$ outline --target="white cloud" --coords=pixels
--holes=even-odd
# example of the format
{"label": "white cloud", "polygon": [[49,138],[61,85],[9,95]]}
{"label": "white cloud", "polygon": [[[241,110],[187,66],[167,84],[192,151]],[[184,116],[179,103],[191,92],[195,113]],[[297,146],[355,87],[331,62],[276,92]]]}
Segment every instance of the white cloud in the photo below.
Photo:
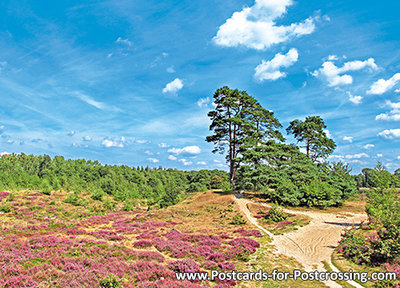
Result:
{"label": "white cloud", "polygon": [[396,110],[392,110],[390,114],[388,113],[382,113],[376,116],[376,120],[393,121],[400,121],[400,111],[397,110],[396,113],[392,113]]}
{"label": "white cloud", "polygon": [[357,71],[368,67],[375,71],[379,67],[375,64],[375,60],[372,58],[367,59],[369,60],[361,61],[358,60],[346,62],[341,68],[337,67],[332,61],[327,61],[323,63],[321,68],[313,72],[312,75],[316,77],[320,76],[326,79],[329,86],[347,85],[353,83],[353,79],[351,75],[345,74],[344,73],[352,71]]}
{"label": "white cloud", "polygon": [[157,145],[161,148],[166,148],[170,146],[166,143],[160,143]]}
{"label": "white cloud", "polygon": [[400,93],[400,89],[395,89],[395,93]]}
{"label": "white cloud", "polygon": [[78,97],[83,101],[92,106],[98,109],[103,110],[107,108],[107,107],[104,103],[100,102],[99,102],[88,96],[80,93],[78,93]]}
{"label": "white cloud", "polygon": [[166,69],[167,73],[175,73],[176,72],[174,68],[174,66],[171,66]]}
{"label": "white cloud", "polygon": [[170,155],[169,154],[168,159],[173,161],[177,160],[177,157],[173,156],[174,155]]}
{"label": "white cloud", "polygon": [[327,129],[323,130],[323,131],[326,135],[328,138],[332,139],[333,138],[329,130]]}
{"label": "white cloud", "polygon": [[193,164],[194,163],[185,159],[180,159],[177,161],[181,162],[186,166]]}
{"label": "white cloud", "polygon": [[148,158],[147,160],[153,163],[157,163],[160,161],[158,159],[152,158]]}
{"label": "white cloud", "polygon": [[4,125],[1,125],[0,127],[0,131],[4,129],[5,128]]}
{"label": "white cloud", "polygon": [[206,98],[200,98],[197,102],[197,104],[200,108],[207,107],[210,102],[210,98],[208,97]]}
{"label": "white cloud", "polygon": [[297,23],[293,23],[287,26],[277,26],[275,20],[279,18],[285,14],[287,7],[293,4],[293,0],[256,0],[253,6],[244,8],[238,12],[234,12],[231,18],[227,19],[225,23],[219,27],[217,34],[213,39],[216,44],[220,46],[231,47],[236,47],[240,45],[250,48],[260,50],[268,48],[272,45],[284,42],[292,38],[304,35],[311,34],[315,29],[314,19],[310,17],[302,22]]}
{"label": "white cloud", "polygon": [[373,144],[367,144],[363,146],[363,148],[369,150],[367,149],[371,149],[375,147],[375,145]]}
{"label": "white cloud", "polygon": [[400,160],[400,156],[397,156],[397,159]]}
{"label": "white cloud", "polygon": [[206,165],[208,164],[204,161],[199,161],[195,164],[200,165]]}
{"label": "white cloud", "polygon": [[378,152],[377,157],[383,157],[383,154],[379,153]]}
{"label": "white cloud", "polygon": [[363,97],[361,96],[354,96],[349,92],[347,92],[347,93],[349,97],[349,101],[355,104],[356,105],[357,105],[361,104]]}
{"label": "white cloud", "polygon": [[89,136],[85,136],[81,139],[84,141],[90,141],[93,139]]}
{"label": "white cloud", "polygon": [[353,142],[353,137],[348,136],[344,136],[342,139],[345,141],[347,141],[351,143]]}
{"label": "white cloud", "polygon": [[167,84],[165,88],[163,88],[163,93],[171,93],[175,94],[176,93],[184,87],[182,80],[178,78],[177,78],[171,82]]}
{"label": "white cloud", "polygon": [[376,116],[375,120],[394,121],[400,121],[400,102],[394,103],[396,102],[386,101],[386,106],[387,106],[393,109],[388,113],[382,113]]}
{"label": "white cloud", "polygon": [[120,37],[119,36],[115,42],[118,43],[124,44],[128,46],[132,46],[132,42],[127,39],[124,39]]}
{"label": "white cloud", "polygon": [[391,139],[400,138],[400,129],[387,129],[383,131],[379,133],[378,132],[378,136],[380,136],[386,139]]}
{"label": "white cloud", "polygon": [[148,155],[154,155],[154,153],[148,150],[147,149],[144,153]]}
{"label": "white cloud", "polygon": [[369,158],[369,155],[365,153],[360,153],[358,154],[350,154],[345,156],[346,159],[356,159],[365,158]]}
{"label": "white cloud", "polygon": [[286,68],[291,66],[298,61],[298,52],[295,48],[291,48],[287,54],[283,54],[279,53],[275,55],[273,59],[269,61],[262,60],[262,63],[255,68],[255,72],[254,76],[258,81],[271,80],[276,80],[283,77],[286,77],[286,73],[280,71],[280,68]]}
{"label": "white cloud", "polygon": [[139,140],[136,140],[136,143],[141,144],[146,144],[150,142],[146,140],[137,139]]}
{"label": "white cloud", "polygon": [[174,148],[168,149],[168,152],[178,155],[181,154],[200,154],[201,150],[198,146],[187,146],[183,148]]}
{"label": "white cloud", "polygon": [[341,160],[344,159],[344,156],[340,155],[331,155],[327,158],[332,159],[337,159]]}
{"label": "white cloud", "polygon": [[339,59],[337,55],[329,55],[327,59],[329,61],[334,61]]}
{"label": "white cloud", "polygon": [[6,151],[2,152],[1,151],[0,156],[9,155],[12,153],[4,152]]}
{"label": "white cloud", "polygon": [[104,139],[102,143],[103,146],[107,148],[114,147],[122,148],[124,147],[125,137],[120,137],[122,138],[112,139]]}
{"label": "white cloud", "polygon": [[71,131],[66,135],[71,136],[72,136],[76,134],[76,131],[72,131],[74,130]]}
{"label": "white cloud", "polygon": [[381,95],[382,94],[388,91],[394,87],[400,80],[400,73],[397,73],[389,79],[388,80],[380,79],[372,84],[370,88],[367,92],[367,94]]}

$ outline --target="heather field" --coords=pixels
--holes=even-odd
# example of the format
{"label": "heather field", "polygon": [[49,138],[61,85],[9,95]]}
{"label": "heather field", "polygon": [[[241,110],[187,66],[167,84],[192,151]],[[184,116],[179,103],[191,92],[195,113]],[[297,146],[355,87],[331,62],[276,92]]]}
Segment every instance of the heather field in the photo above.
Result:
{"label": "heather field", "polygon": [[[161,210],[149,210],[138,207],[126,212],[122,204],[116,205],[110,200],[96,201],[82,194],[80,203],[66,203],[69,193],[56,192],[46,195],[36,191],[31,192],[26,191],[17,193],[1,192],[0,196],[3,201],[0,218],[2,231],[0,241],[0,287],[118,287],[118,283],[123,287],[230,287],[236,285],[233,281],[214,283],[195,283],[176,281],[174,272],[218,270],[223,271],[235,269],[238,265],[244,267],[260,246],[257,238],[263,237],[260,232],[244,225],[237,226],[228,224],[236,211],[230,195],[219,195],[209,192],[200,194],[174,207]],[[209,201],[213,197],[215,201]]]}

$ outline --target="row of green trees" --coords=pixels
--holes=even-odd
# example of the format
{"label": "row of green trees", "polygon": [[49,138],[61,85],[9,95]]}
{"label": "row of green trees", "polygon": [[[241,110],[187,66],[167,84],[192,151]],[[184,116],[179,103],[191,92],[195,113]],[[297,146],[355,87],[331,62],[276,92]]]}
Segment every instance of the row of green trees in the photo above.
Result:
{"label": "row of green trees", "polygon": [[181,171],[174,169],[151,169],[147,167],[134,168],[127,166],[103,165],[97,161],[83,160],[67,160],[60,156],[52,158],[48,155],[38,156],[18,154],[0,156],[0,189],[7,190],[33,189],[48,192],[55,190],[65,190],[78,192],[87,191],[97,195],[106,194],[112,195],[115,200],[123,201],[129,199],[147,199],[151,203],[158,203],[162,206],[174,205],[183,191],[202,191],[212,188],[223,188],[228,182],[227,172],[217,170]]}
{"label": "row of green trees", "polygon": [[375,188],[379,187],[381,188],[400,187],[400,169],[396,169],[393,174],[387,171],[385,167],[383,166],[381,162],[378,162],[374,169],[368,168],[364,168],[360,174],[353,176],[356,182],[358,187],[363,188]]}
{"label": "row of green trees", "polygon": [[205,141],[214,143],[214,152],[225,153],[229,168],[229,178],[232,187],[267,192],[272,200],[283,204],[296,206],[303,205],[324,207],[334,205],[339,205],[355,191],[355,181],[349,174],[350,170],[348,166],[341,163],[328,164],[324,161],[334,150],[336,146],[333,140],[328,138],[324,130],[326,126],[322,118],[318,116],[306,117],[305,121],[297,120],[292,121],[286,130],[288,134],[293,134],[294,138],[305,148],[305,153],[300,152],[299,146],[285,144],[285,139],[280,130],[282,126],[272,111],[263,108],[259,102],[244,91],[234,90],[224,87],[217,90],[214,95],[214,109],[207,114],[211,120],[210,130],[214,133],[207,137]]}

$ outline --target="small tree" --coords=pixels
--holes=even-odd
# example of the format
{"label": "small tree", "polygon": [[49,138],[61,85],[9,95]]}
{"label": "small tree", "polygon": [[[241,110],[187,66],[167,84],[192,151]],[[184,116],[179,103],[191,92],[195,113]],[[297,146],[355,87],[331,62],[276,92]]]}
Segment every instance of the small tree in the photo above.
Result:
{"label": "small tree", "polygon": [[322,118],[318,116],[310,116],[305,119],[305,121],[297,120],[292,121],[287,129],[287,134],[293,134],[295,138],[300,142],[305,142],[306,153],[310,158],[314,162],[318,161],[319,157],[325,159],[333,152],[336,147],[335,142],[331,139],[328,138],[326,134],[323,130],[326,126]]}

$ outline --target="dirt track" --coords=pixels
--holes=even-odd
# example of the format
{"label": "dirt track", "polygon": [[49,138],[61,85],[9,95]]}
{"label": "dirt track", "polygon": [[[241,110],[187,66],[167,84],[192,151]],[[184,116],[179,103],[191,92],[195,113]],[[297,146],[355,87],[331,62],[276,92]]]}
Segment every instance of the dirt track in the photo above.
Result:
{"label": "dirt track", "polygon": [[[242,198],[239,195],[235,200],[243,213],[245,214],[249,221],[273,239],[272,244],[277,250],[273,253],[277,253],[294,258],[303,265],[305,271],[326,271],[323,266],[323,261],[328,262],[335,272],[338,270],[331,264],[331,256],[341,237],[342,231],[348,227],[359,224],[362,221],[367,219],[366,214],[360,214],[346,213],[346,216],[335,214],[337,213],[324,213],[316,211],[293,211],[288,209],[284,209],[285,212],[293,214],[300,214],[305,215],[311,218],[311,223],[294,231],[289,232],[283,235],[274,235],[259,225],[256,218],[252,217],[247,206],[248,203],[255,203],[250,200]],[[328,287],[341,287],[340,285],[332,281],[325,282]],[[356,287],[362,287],[358,283],[348,283]]]}

